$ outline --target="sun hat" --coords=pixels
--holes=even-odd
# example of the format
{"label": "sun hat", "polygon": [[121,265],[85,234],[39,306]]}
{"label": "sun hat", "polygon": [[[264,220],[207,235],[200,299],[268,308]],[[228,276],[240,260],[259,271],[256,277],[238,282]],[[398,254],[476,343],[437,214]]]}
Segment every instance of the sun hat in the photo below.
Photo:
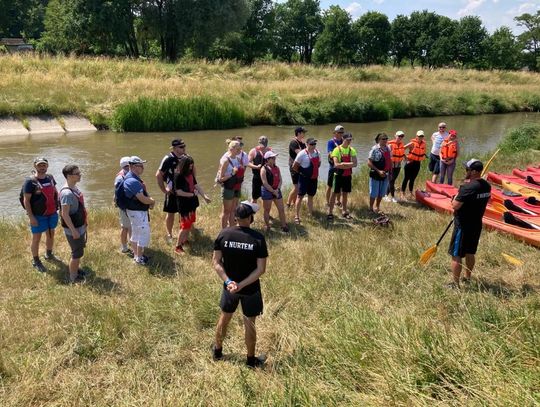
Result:
{"label": "sun hat", "polygon": [[127,156],[125,156],[120,159],[120,167],[122,168],[129,165],[129,164],[131,157]]}
{"label": "sun hat", "polygon": [[279,155],[279,154],[274,152],[270,150],[271,151],[267,151],[264,155],[264,159],[267,159],[275,157]]}
{"label": "sun hat", "polygon": [[259,205],[256,204],[248,201],[242,201],[236,209],[235,214],[236,218],[241,219],[245,219],[254,214],[259,210]]}

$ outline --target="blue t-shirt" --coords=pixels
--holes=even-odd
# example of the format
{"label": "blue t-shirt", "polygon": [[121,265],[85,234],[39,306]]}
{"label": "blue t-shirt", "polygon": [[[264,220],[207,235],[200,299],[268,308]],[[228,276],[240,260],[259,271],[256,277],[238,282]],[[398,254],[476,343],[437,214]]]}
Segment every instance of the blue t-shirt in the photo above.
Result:
{"label": "blue t-shirt", "polygon": [[141,179],[131,172],[129,172],[126,176],[124,183],[124,189],[126,197],[131,198],[135,197],[139,193],[144,193],[144,187]]}
{"label": "blue t-shirt", "polygon": [[[334,137],[327,142],[327,153],[330,154],[335,148],[343,143],[343,139],[339,140],[336,140]],[[329,159],[329,164],[330,168],[333,168],[333,159],[331,163]]]}

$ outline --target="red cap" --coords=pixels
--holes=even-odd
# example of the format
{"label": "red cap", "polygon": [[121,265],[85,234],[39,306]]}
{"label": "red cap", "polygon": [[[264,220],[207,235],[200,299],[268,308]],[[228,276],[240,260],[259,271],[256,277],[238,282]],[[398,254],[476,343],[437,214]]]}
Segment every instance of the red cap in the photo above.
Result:
{"label": "red cap", "polygon": [[452,136],[457,136],[457,131],[453,129],[449,131],[449,135]]}

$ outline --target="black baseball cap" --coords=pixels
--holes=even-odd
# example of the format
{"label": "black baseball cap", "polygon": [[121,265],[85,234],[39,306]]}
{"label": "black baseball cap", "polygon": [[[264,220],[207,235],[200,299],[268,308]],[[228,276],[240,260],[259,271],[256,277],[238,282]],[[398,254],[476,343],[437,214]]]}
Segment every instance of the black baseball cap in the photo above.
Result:
{"label": "black baseball cap", "polygon": [[343,137],[344,141],[346,139],[351,139],[353,138],[351,133],[344,133],[342,137]]}
{"label": "black baseball cap", "polygon": [[259,206],[257,204],[247,201],[242,201],[236,209],[235,214],[236,218],[239,219],[244,219],[248,218],[253,215],[259,210]]}
{"label": "black baseball cap", "polygon": [[185,147],[185,144],[183,140],[181,139],[174,139],[173,141],[172,139],[171,146],[174,147],[178,146],[181,147]]}
{"label": "black baseball cap", "polygon": [[470,159],[470,160],[464,163],[465,168],[469,170],[471,170],[478,171],[478,172],[482,171],[484,167],[482,162],[480,160],[476,159]]}
{"label": "black baseball cap", "polygon": [[304,127],[300,126],[295,129],[295,135],[298,135],[300,133],[307,133],[307,131]]}

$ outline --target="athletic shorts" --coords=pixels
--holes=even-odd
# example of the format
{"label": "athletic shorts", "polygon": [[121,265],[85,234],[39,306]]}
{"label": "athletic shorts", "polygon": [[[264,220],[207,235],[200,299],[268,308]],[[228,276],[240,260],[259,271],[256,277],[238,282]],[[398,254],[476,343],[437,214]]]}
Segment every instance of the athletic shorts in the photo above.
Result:
{"label": "athletic shorts", "polygon": [[220,303],[221,310],[226,313],[235,313],[239,303],[241,303],[243,315],[247,317],[255,317],[263,313],[263,301],[261,291],[259,290],[252,294],[247,295],[243,294],[236,294],[230,293],[224,286],[223,288]]}
{"label": "athletic shorts", "polygon": [[440,172],[440,157],[441,156],[430,153],[430,159],[428,167],[430,172],[434,174],[439,174]]}
{"label": "athletic shorts", "polygon": [[163,208],[163,212],[170,213],[178,213],[177,200],[174,194],[166,194],[164,203]]}
{"label": "athletic shorts", "polygon": [[329,168],[327,181],[327,185],[328,187],[332,187],[333,185],[334,177],[335,173],[334,168]]}
{"label": "athletic shorts", "polygon": [[180,222],[179,220],[180,228],[183,230],[190,230],[192,226],[196,221],[196,212],[194,211],[187,214],[182,214],[180,217]]}
{"label": "athletic shorts", "polygon": [[333,191],[335,193],[339,193],[343,192],[346,193],[350,193],[352,189],[352,175],[350,176],[341,176],[336,174],[334,178]]}
{"label": "athletic shorts", "polygon": [[261,187],[261,194],[262,200],[267,200],[282,199],[282,197],[281,190],[278,190],[278,197],[277,197],[265,188],[263,187]]}
{"label": "athletic shorts", "polygon": [[38,222],[38,226],[31,226],[31,233],[34,234],[42,233],[50,229],[54,229],[57,227],[59,218],[58,213],[55,212],[54,214],[45,216],[34,216]]}
{"label": "athletic shorts", "polygon": [[255,200],[259,199],[261,197],[261,193],[262,181],[260,177],[253,176],[252,181],[252,199]]}
{"label": "athletic shorts", "polygon": [[222,196],[223,200],[231,200],[235,198],[240,198],[241,194],[241,191],[239,190],[235,190],[223,188],[222,191]]}
{"label": "athletic shorts", "polygon": [[370,198],[381,198],[385,196],[387,194],[389,181],[388,176],[383,180],[376,180],[370,177],[369,180],[369,188]]}
{"label": "athletic shorts", "polygon": [[74,239],[73,236],[69,235],[66,234],[66,237],[71,250],[71,255],[72,259],[78,259],[83,257],[84,253],[84,249],[86,245],[86,232],[82,233],[84,234],[81,234],[79,239]]}
{"label": "athletic shorts", "polygon": [[472,255],[476,254],[482,228],[481,224],[479,227],[469,227],[465,229],[455,225],[451,238],[448,252],[450,256],[463,258],[467,253]]}
{"label": "athletic shorts", "polygon": [[298,184],[300,175],[299,173],[292,170],[292,167],[290,167],[290,171],[292,182],[294,185]]}
{"label": "athletic shorts", "polygon": [[150,228],[148,212],[146,211],[134,211],[128,209],[127,213],[131,223],[131,236],[130,241],[137,244],[141,248],[148,247],[150,240]]}
{"label": "athletic shorts", "polygon": [[131,228],[131,223],[126,211],[127,210],[118,209],[119,213],[120,225],[122,228],[129,229]]}
{"label": "athletic shorts", "polygon": [[313,196],[316,194],[317,190],[318,183],[318,179],[313,179],[305,177],[300,177],[298,183],[299,187],[298,194],[299,196],[303,196],[307,194],[309,196]]}

